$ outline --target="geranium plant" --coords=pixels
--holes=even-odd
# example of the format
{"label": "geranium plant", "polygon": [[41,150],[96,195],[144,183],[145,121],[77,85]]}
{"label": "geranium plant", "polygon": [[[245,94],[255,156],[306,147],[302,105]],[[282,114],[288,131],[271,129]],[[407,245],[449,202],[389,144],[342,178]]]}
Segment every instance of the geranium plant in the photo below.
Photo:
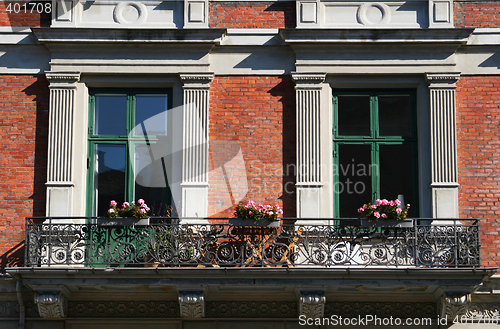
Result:
{"label": "geranium plant", "polygon": [[250,200],[245,206],[241,204],[237,206],[234,216],[238,218],[247,219],[258,221],[265,220],[274,221],[278,220],[283,213],[283,211],[278,204],[273,206],[269,205],[261,205],[263,204],[256,205],[254,201]]}
{"label": "geranium plant", "polygon": [[143,199],[139,199],[136,205],[134,202],[128,203],[130,202],[124,202],[119,208],[116,201],[112,200],[110,203],[109,208],[106,214],[107,218],[126,217],[146,218],[150,209],[147,205]]}
{"label": "geranium plant", "polygon": [[410,206],[408,203],[405,208],[402,208],[400,200],[377,199],[374,204],[369,203],[364,205],[358,209],[358,213],[364,216],[370,220],[402,220],[406,219]]}

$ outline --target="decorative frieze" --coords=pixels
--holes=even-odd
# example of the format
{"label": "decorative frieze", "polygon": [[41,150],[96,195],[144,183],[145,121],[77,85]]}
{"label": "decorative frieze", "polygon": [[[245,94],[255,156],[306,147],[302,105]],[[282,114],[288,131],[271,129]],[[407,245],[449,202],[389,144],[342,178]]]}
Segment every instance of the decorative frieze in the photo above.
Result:
{"label": "decorative frieze", "polygon": [[453,218],[458,217],[458,179],[457,156],[456,125],[456,106],[455,102],[456,94],[456,83],[460,77],[460,73],[450,73],[434,74],[427,74],[426,78],[429,84],[430,99],[431,127],[431,160],[433,199],[433,217],[438,218]]}
{"label": "decorative frieze", "polygon": [[200,318],[205,317],[205,312],[204,291],[180,291],[178,297],[180,308],[180,313],[181,317],[193,319],[194,318]]}
{"label": "decorative frieze", "polygon": [[65,295],[62,291],[41,291],[39,292],[35,292],[35,296],[34,299],[35,303],[38,307],[38,312],[42,318],[50,319],[65,318],[67,315],[68,303],[67,299]]}
{"label": "decorative frieze", "polygon": [[296,85],[296,112],[297,124],[296,128],[297,160],[297,168],[296,172],[297,176],[296,184],[297,190],[298,217],[321,217],[322,180],[321,173],[321,140],[320,117],[322,84],[326,76],[326,73],[293,73],[292,77]]}
{"label": "decorative frieze", "polygon": [[50,93],[48,151],[47,194],[47,216],[67,216],[71,214],[71,196],[73,185],[73,151],[74,143],[73,139],[74,123],[75,99],[76,87],[80,77],[80,73],[74,72],[47,72],[46,77],[49,82]]}
{"label": "decorative frieze", "polygon": [[208,130],[209,92],[210,84],[214,77],[214,73],[188,73],[180,75],[183,86],[184,103],[183,112],[183,155],[182,178],[182,217],[208,217]]}
{"label": "decorative frieze", "polygon": [[308,318],[324,318],[324,312],[326,299],[324,291],[301,291],[299,299],[299,315]]}

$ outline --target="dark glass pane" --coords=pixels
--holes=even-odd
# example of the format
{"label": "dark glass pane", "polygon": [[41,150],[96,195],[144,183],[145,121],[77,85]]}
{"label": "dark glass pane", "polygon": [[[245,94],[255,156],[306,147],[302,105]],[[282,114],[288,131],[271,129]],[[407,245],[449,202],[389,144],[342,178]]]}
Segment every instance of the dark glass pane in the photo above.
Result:
{"label": "dark glass pane", "polygon": [[370,136],[370,100],[369,96],[342,96],[338,96],[338,134],[344,136]]}
{"label": "dark glass pane", "polygon": [[127,134],[126,124],[127,120],[127,95],[98,95],[95,96],[95,127],[94,134],[99,135],[115,135],[126,136]]}
{"label": "dark glass pane", "polygon": [[[413,158],[412,145],[408,144],[403,144],[401,145],[380,145],[379,151],[380,161],[380,197],[383,199],[393,200],[399,197],[397,195],[403,195],[405,203],[411,205],[415,199],[413,192],[414,184],[414,174],[416,170],[413,166]],[[408,217],[412,217],[417,215],[415,207],[411,208]]]}
{"label": "dark glass pane", "polygon": [[411,116],[410,95],[397,95],[393,96],[378,96],[379,120],[379,136],[409,136],[412,134],[411,127]]}
{"label": "dark glass pane", "polygon": [[147,135],[166,136],[167,134],[167,121],[168,99],[167,95],[136,95],[136,101],[135,122],[136,126],[135,131],[135,135],[143,135],[146,133]]}
{"label": "dark glass pane", "polygon": [[339,147],[339,164],[338,168],[333,168],[338,172],[339,182],[334,185],[334,193],[339,193],[340,206],[340,217],[356,218],[360,216],[356,210],[364,204],[372,201],[372,184],[371,177],[372,173],[371,156],[371,145],[349,144],[341,144]]}
{"label": "dark glass pane", "polygon": [[110,201],[114,200],[120,205],[124,202],[125,192],[125,178],[126,156],[126,145],[106,144],[97,144],[95,149],[96,155],[96,166],[94,178],[94,182],[95,194],[97,202],[97,216],[103,216],[106,214]]}
{"label": "dark glass pane", "polygon": [[155,159],[155,155],[162,155],[155,151],[154,144],[150,146],[146,144],[136,144],[135,151],[135,189],[136,201],[143,198],[151,210],[149,214],[159,216],[165,216],[165,210],[170,204],[170,196],[167,173],[170,171],[166,157]]}

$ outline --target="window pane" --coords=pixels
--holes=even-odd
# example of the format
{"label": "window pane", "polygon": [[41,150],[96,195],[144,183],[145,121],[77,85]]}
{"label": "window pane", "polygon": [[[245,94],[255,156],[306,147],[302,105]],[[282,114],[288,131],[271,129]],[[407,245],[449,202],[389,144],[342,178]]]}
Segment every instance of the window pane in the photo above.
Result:
{"label": "window pane", "polygon": [[95,95],[95,127],[94,134],[99,135],[114,135],[127,136],[127,131],[126,127],[127,119],[127,95],[99,95]]}
{"label": "window pane", "polygon": [[166,136],[167,134],[167,121],[168,99],[167,95],[163,94],[164,95],[136,95],[136,101],[135,122],[136,126],[135,131],[135,135],[144,135],[144,130],[147,135]]}
{"label": "window pane", "polygon": [[393,96],[378,96],[379,118],[379,136],[409,136],[412,134],[411,127],[411,116],[410,95],[397,95]]}
{"label": "window pane", "polygon": [[339,165],[336,169],[339,177],[339,181],[334,187],[334,193],[339,193],[340,207],[340,217],[356,218],[360,216],[356,210],[364,204],[372,201],[372,184],[371,177],[373,169],[371,163],[371,145],[349,144],[341,144],[339,147]]}
{"label": "window pane", "polygon": [[[380,145],[379,151],[380,159],[380,197],[384,199],[394,200],[400,195],[404,196],[405,203],[412,204],[414,200],[413,190],[414,184],[413,174],[416,170],[413,166],[412,145],[408,144],[403,144],[401,145]],[[416,208],[410,208],[409,217],[416,215]]]}
{"label": "window pane", "polygon": [[370,136],[370,100],[369,96],[342,96],[338,96],[338,134],[344,136]]}
{"label": "window pane", "polygon": [[170,172],[168,166],[168,162],[164,156],[156,160],[154,155],[158,153],[154,148],[146,144],[136,144],[135,149],[135,190],[136,200],[143,198],[151,209],[150,215],[164,216],[166,207],[170,205],[170,196],[169,192],[167,172]]}
{"label": "window pane", "polygon": [[126,156],[126,145],[106,144],[98,144],[95,146],[96,162],[94,180],[95,195],[97,203],[97,214],[95,215],[101,216],[105,215],[111,200],[115,200],[120,206],[125,200],[125,178]]}

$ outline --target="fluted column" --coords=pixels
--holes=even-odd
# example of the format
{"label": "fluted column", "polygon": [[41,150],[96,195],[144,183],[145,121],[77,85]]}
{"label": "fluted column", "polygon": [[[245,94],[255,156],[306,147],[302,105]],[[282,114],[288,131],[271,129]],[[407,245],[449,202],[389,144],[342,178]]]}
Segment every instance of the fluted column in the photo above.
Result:
{"label": "fluted column", "polygon": [[182,191],[182,209],[181,213],[182,217],[208,217],[208,136],[209,92],[210,84],[214,77],[213,73],[180,74],[183,85],[183,152],[182,181],[181,185]]}
{"label": "fluted column", "polygon": [[432,192],[433,214],[433,218],[455,218],[459,216],[458,207],[458,191],[457,154],[456,123],[456,83],[460,77],[460,73],[447,73],[439,74],[434,73],[425,75],[429,84],[430,98],[431,130],[431,148]]}
{"label": "fluted column", "polygon": [[74,184],[73,181],[73,151],[74,143],[73,138],[74,122],[75,97],[77,82],[79,81],[80,73],[70,72],[47,72],[46,76],[50,84],[49,130],[48,141],[48,162],[47,181],[46,185],[47,189],[47,205],[46,210],[47,216],[70,216],[72,208],[71,201]]}
{"label": "fluted column", "polygon": [[296,116],[297,124],[296,129],[297,159],[296,181],[297,201],[297,217],[304,218],[317,218],[321,217],[321,203],[323,188],[321,173],[321,142],[320,138],[321,134],[320,127],[321,90],[326,74],[322,73],[293,73],[292,77],[296,85]]}

